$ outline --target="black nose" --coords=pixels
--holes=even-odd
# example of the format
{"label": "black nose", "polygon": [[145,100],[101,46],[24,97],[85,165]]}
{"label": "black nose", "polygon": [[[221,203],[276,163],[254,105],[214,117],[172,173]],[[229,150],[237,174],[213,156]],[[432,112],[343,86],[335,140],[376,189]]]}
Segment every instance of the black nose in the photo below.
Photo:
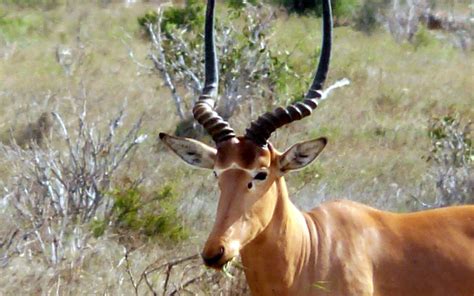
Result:
{"label": "black nose", "polygon": [[205,264],[208,266],[215,266],[220,261],[224,254],[225,249],[223,248],[225,247],[220,247],[218,250],[217,254],[212,254],[210,255],[203,253],[201,255]]}

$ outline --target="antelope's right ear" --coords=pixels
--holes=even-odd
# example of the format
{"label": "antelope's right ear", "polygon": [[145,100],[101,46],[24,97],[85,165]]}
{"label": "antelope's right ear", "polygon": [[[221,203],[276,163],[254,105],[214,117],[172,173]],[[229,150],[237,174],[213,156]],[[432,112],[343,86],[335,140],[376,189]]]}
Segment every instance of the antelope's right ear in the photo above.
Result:
{"label": "antelope's right ear", "polygon": [[169,148],[183,160],[187,163],[195,167],[209,169],[213,169],[215,161],[217,151],[216,149],[198,141],[193,139],[176,137],[164,133],[160,133],[159,137],[168,148]]}

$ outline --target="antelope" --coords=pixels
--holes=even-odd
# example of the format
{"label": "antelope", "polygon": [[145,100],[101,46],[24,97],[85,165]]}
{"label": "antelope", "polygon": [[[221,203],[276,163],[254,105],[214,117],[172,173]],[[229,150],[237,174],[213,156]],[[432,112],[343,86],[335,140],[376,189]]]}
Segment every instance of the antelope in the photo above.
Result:
{"label": "antelope", "polygon": [[295,144],[282,153],[275,149],[268,140],[276,129],[310,115],[323,97],[323,85],[328,72],[332,38],[332,14],[329,0],[323,0],[323,29],[322,48],[315,77],[304,99],[285,108],[280,107],[259,117],[251,123],[244,136],[237,136],[233,129],[214,109],[218,86],[217,60],[214,42],[214,0],[207,0],[205,29],[205,85],[193,109],[193,116],[213,138],[215,148],[193,139],[177,137],[161,133],[159,139],[185,162],[193,166],[214,171],[220,191],[215,223],[201,254],[205,265],[219,270],[240,254],[247,282],[253,295],[404,295],[458,295],[474,296],[474,206],[461,206],[400,214],[381,211],[352,201],[338,200],[324,203],[308,212],[301,212],[290,200],[284,177],[285,173],[305,167],[319,155],[328,142],[324,137]]}

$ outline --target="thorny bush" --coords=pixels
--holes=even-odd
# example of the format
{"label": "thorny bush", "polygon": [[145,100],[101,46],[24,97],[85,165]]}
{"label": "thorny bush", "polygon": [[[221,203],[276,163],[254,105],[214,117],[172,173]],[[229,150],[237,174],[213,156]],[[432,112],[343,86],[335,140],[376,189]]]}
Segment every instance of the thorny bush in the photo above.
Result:
{"label": "thorny bush", "polygon": [[41,148],[32,142],[31,149],[24,149],[14,144],[10,146],[4,145],[0,146],[1,157],[7,161],[13,176],[2,185],[4,192],[3,201],[15,226],[8,238],[8,242],[0,245],[2,263],[7,264],[9,258],[13,255],[35,254],[44,259],[48,264],[55,265],[68,256],[68,253],[83,249],[91,234],[86,224],[96,217],[106,217],[112,214],[113,200],[105,194],[111,190],[118,170],[133,153],[138,145],[146,139],[146,135],[139,135],[142,119],[138,120],[124,136],[119,136],[123,112],[111,120],[107,131],[103,133],[85,120],[86,110],[84,106],[84,111],[78,116],[77,127],[67,127],[60,115],[53,113],[57,128],[56,137]]}
{"label": "thorny bush", "polygon": [[[272,9],[267,6],[248,4],[244,6],[231,6],[228,17],[221,17],[216,20],[216,43],[219,60],[220,98],[217,104],[217,110],[223,118],[227,120],[233,116],[236,111],[247,103],[251,115],[255,103],[271,104],[278,101],[272,97],[276,96],[289,100],[301,95],[303,90],[302,79],[296,79],[297,75],[291,68],[288,62],[289,53],[276,52],[270,49],[269,44],[271,33],[271,24],[275,17]],[[165,85],[170,91],[175,104],[177,113],[181,120],[192,125],[193,121],[188,121],[189,115],[187,111],[201,93],[204,74],[203,60],[204,56],[203,20],[187,23],[183,23],[181,19],[186,19],[198,12],[203,15],[202,5],[189,0],[184,8],[159,8],[157,12],[148,14],[138,20],[147,33],[151,41],[151,51],[149,55],[154,65],[154,69],[161,77]],[[178,134],[184,135],[188,134],[186,127],[181,129]]]}
{"label": "thorny bush", "polygon": [[474,176],[473,171],[474,149],[472,142],[472,122],[463,123],[457,116],[444,116],[446,117],[432,119],[428,130],[431,141],[431,147],[427,160],[433,164],[429,174],[436,184],[437,194],[434,206],[446,206],[456,204],[474,204]]}
{"label": "thorny bush", "polygon": [[420,186],[419,192],[411,197],[416,201],[415,206],[424,208],[443,207],[452,205],[467,204],[474,204],[474,176],[473,172],[474,150],[472,143],[472,121],[465,122],[457,116],[448,115],[441,118],[432,118],[429,124],[428,131],[428,135],[431,141],[429,152],[425,157],[430,166]]}

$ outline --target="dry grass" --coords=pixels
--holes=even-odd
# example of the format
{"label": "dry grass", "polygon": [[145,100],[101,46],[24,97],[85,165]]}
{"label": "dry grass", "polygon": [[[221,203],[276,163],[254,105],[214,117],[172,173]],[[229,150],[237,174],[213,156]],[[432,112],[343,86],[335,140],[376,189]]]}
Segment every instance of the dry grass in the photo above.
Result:
{"label": "dry grass", "polygon": [[[11,36],[0,35],[0,103],[3,107],[0,111],[0,133],[5,142],[11,131],[19,131],[39,118],[41,113],[54,111],[64,115],[68,126],[73,125],[81,102],[86,98],[89,110],[86,119],[104,126],[126,101],[128,112],[123,125],[130,125],[144,112],[143,133],[149,134],[151,140],[138,150],[134,158],[120,174],[121,178],[146,177],[142,185],[150,192],[167,183],[177,184],[181,201],[180,211],[194,232],[187,245],[163,245],[153,241],[139,241],[130,256],[130,272],[137,278],[153,262],[161,258],[165,261],[197,253],[211,224],[216,204],[216,190],[213,176],[205,171],[195,171],[181,164],[158,143],[153,141],[159,131],[173,131],[177,121],[172,100],[157,78],[135,64],[128,55],[129,48],[133,49],[136,57],[146,63],[147,43],[139,32],[136,18],[153,4],[139,4],[128,8],[118,3],[102,6],[83,2],[46,11],[10,9],[7,16],[26,20],[28,29]],[[411,44],[396,44],[387,32],[380,31],[368,37],[347,27],[335,29],[334,51],[329,83],[346,76],[352,81],[351,86],[338,90],[309,118],[281,130],[272,139],[278,149],[283,150],[295,142],[313,137],[328,136],[331,141],[317,164],[288,176],[290,190],[301,208],[309,208],[324,200],[343,197],[394,210],[405,210],[411,200],[410,195],[424,179],[428,166],[424,159],[429,147],[427,128],[430,117],[456,112],[464,119],[474,118],[473,99],[474,87],[473,52],[461,52],[431,36],[427,45],[416,48]],[[63,262],[55,266],[48,265],[33,254],[23,257],[14,257],[1,271],[0,294],[87,294],[130,295],[135,291],[124,263],[124,246],[110,232],[101,238],[91,240],[83,249],[71,251]],[[276,22],[272,46],[292,52],[291,61],[307,81],[314,66],[315,49],[321,38],[319,19],[281,15]],[[0,243],[10,235],[12,225],[4,199],[0,201]],[[57,61],[57,49],[66,47],[72,52],[71,75],[67,75],[64,66]],[[240,133],[250,121],[245,111],[230,120]],[[0,180],[11,178],[8,161],[0,158]],[[211,284],[193,287],[196,294],[214,294],[217,287]],[[153,279],[156,291],[160,291],[165,273],[159,272]],[[182,273],[178,267],[173,283],[178,284]],[[150,291],[146,286],[141,286],[137,294],[143,295]],[[315,29],[307,36],[307,28]],[[204,271],[196,267],[194,274]],[[288,98],[277,98],[283,103]]]}

